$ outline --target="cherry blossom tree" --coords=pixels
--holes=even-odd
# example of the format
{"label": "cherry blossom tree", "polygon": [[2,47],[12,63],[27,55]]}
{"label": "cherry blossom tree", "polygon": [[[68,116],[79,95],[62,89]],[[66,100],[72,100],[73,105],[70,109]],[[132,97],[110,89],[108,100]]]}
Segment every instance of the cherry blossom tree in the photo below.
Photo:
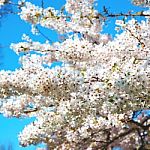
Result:
{"label": "cherry blossom tree", "polygon": [[[51,43],[48,37],[45,43],[34,41],[28,36],[24,34],[20,43],[12,43],[10,47],[20,56],[21,68],[14,71],[0,71],[0,111],[4,116],[21,118],[28,117],[36,117],[35,121],[25,127],[23,131],[19,134],[20,145],[26,146],[43,142],[47,144],[48,149],[77,150],[89,150],[93,149],[100,150],[108,150],[118,146],[125,150],[140,149],[148,150],[150,146],[150,117],[145,113],[150,107],[150,39],[150,27],[149,10],[134,14],[118,14],[126,17],[132,16],[131,20],[116,20],[116,29],[119,33],[113,38],[106,34],[101,33],[103,28],[104,22],[107,17],[114,17],[117,15],[109,14],[105,7],[104,10],[106,17],[95,9],[95,0],[66,0],[66,3],[61,10],[56,10],[52,7],[44,8],[25,1],[19,1],[17,5],[20,11],[18,14],[21,19],[31,24],[33,34],[41,34],[38,26],[54,30],[61,35],[65,36],[65,41]],[[148,1],[134,0],[132,4],[141,5],[148,8],[150,3]],[[54,61],[61,61],[63,66],[51,67]],[[144,18],[139,21],[134,16],[143,16]],[[2,0],[1,5],[6,2]]]}

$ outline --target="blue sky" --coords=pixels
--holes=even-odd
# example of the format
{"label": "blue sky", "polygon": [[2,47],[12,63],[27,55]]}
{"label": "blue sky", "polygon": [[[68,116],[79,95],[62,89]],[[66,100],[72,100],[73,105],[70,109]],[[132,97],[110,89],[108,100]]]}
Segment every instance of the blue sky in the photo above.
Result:
{"label": "blue sky", "polygon": [[[14,15],[9,15],[5,18],[3,18],[1,27],[0,28],[0,43],[3,47],[2,52],[3,56],[2,58],[0,57],[2,63],[0,66],[0,70],[4,69],[5,70],[15,70],[15,69],[20,67],[20,65],[18,62],[18,57],[9,47],[9,46],[12,42],[15,43],[21,41],[21,37],[23,33],[25,33],[31,36],[35,41],[39,41],[43,42],[46,40],[41,36],[33,36],[30,31],[31,28],[29,24],[21,20],[18,16]],[[0,145],[2,144],[7,145],[9,142],[13,144],[13,149],[16,150],[35,150],[35,146],[31,146],[27,148],[23,148],[19,147],[19,145],[17,137],[18,133],[24,128],[24,126],[31,122],[34,119],[10,119],[4,118],[1,114],[0,116]],[[117,0],[101,0],[103,1],[99,2],[98,8],[103,8],[101,7],[105,5],[112,12],[126,12],[129,10],[133,10],[137,11],[141,10],[141,8],[131,5],[129,0],[123,0],[125,1]],[[65,0],[45,0],[45,7],[49,6],[54,7],[57,9],[62,8],[60,7],[64,4]],[[104,31],[102,32],[108,32],[113,35],[115,34],[114,27],[114,23],[115,19],[112,19],[110,23],[109,21],[107,26],[104,26]],[[43,33],[44,33],[48,36],[49,36],[52,41],[56,41],[57,39],[57,35],[54,31],[50,31],[46,29],[42,29]],[[30,0],[34,3],[39,5],[41,1],[39,0]]]}

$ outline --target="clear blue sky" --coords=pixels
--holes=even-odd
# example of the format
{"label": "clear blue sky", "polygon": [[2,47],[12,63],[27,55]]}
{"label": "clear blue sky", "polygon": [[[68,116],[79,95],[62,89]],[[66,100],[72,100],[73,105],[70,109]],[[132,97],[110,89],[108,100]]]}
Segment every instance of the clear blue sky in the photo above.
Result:
{"label": "clear blue sky", "polygon": [[[14,15],[8,15],[7,17],[2,20],[2,24],[0,28],[0,44],[5,47],[2,49],[3,57],[2,59],[0,56],[1,62],[2,60],[2,65],[0,65],[0,70],[4,69],[5,70],[16,70],[14,69],[21,67],[18,63],[18,57],[9,47],[9,46],[12,42],[16,43],[20,41],[21,41],[21,37],[23,33],[25,33],[32,36],[35,41],[39,41],[44,42],[45,40],[43,37],[39,36],[34,36],[30,33],[30,29],[31,29],[30,25],[21,20],[18,16]],[[23,129],[25,125],[32,121],[34,119],[10,119],[4,118],[1,114],[0,117],[0,145],[2,144],[7,145],[10,141],[13,145],[13,149],[16,150],[35,150],[35,146],[31,146],[27,148],[23,148],[19,147],[17,136],[19,132]],[[98,8],[102,8],[103,4],[104,5],[112,12],[126,12],[129,10],[133,10],[137,11],[142,9],[131,5],[129,0],[122,0],[124,1],[118,0],[102,0],[101,4],[100,2],[99,2]],[[64,4],[65,0],[45,0],[45,7],[49,6],[54,7],[58,9]],[[114,20],[110,20],[113,21],[106,26],[105,25],[104,32],[110,31],[108,32],[113,35],[114,35]],[[50,31],[46,29],[41,30],[54,41],[58,40],[57,39],[57,35],[53,32],[55,31]],[[32,0],[32,2],[39,5],[40,4],[40,0]],[[99,1],[101,0],[96,0]]]}

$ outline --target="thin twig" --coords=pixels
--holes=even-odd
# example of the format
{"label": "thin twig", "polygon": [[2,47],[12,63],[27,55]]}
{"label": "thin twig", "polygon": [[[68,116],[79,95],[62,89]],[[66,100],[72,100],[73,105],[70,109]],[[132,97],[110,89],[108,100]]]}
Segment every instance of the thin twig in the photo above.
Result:
{"label": "thin twig", "polygon": [[37,31],[46,39],[50,42],[53,43],[53,41],[47,36],[42,32],[41,31],[36,25],[36,27]]}
{"label": "thin twig", "polygon": [[146,17],[150,16],[149,14],[143,14],[143,12],[139,12],[141,13],[129,14],[122,13],[118,14],[107,14],[106,17]]}
{"label": "thin twig", "polygon": [[136,39],[137,39],[140,44],[144,47],[145,47],[145,45],[142,41],[141,43],[141,39],[133,34],[131,30],[127,28],[125,28],[131,35],[132,36]]}

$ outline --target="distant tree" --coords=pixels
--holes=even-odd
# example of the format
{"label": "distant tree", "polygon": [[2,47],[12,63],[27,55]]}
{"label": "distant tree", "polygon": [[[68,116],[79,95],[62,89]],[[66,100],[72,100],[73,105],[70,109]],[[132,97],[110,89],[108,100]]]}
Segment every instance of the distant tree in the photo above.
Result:
{"label": "distant tree", "polygon": [[2,55],[3,57],[2,52],[2,48],[0,44],[0,66],[2,62]]}
{"label": "distant tree", "polygon": [[13,150],[13,146],[12,143],[8,143],[8,145],[1,144],[0,146],[0,150]]}
{"label": "distant tree", "polygon": [[13,146],[11,142],[10,144],[9,142],[7,150],[13,150]]}
{"label": "distant tree", "polygon": [[[0,0],[0,28],[2,24],[2,22],[3,22],[5,17],[8,17],[6,16],[13,13],[12,9],[12,5],[8,3],[11,2],[11,1]],[[2,46],[3,48],[1,41],[0,42],[0,63],[1,65],[2,51]]]}
{"label": "distant tree", "polygon": [[6,150],[4,145],[0,145],[0,150]]}
{"label": "distant tree", "polygon": [[[0,26],[2,22],[2,19],[8,15],[8,14],[12,14],[13,13],[12,6],[10,3],[12,2],[10,1],[8,1],[0,0]],[[4,4],[6,5],[3,5]]]}

